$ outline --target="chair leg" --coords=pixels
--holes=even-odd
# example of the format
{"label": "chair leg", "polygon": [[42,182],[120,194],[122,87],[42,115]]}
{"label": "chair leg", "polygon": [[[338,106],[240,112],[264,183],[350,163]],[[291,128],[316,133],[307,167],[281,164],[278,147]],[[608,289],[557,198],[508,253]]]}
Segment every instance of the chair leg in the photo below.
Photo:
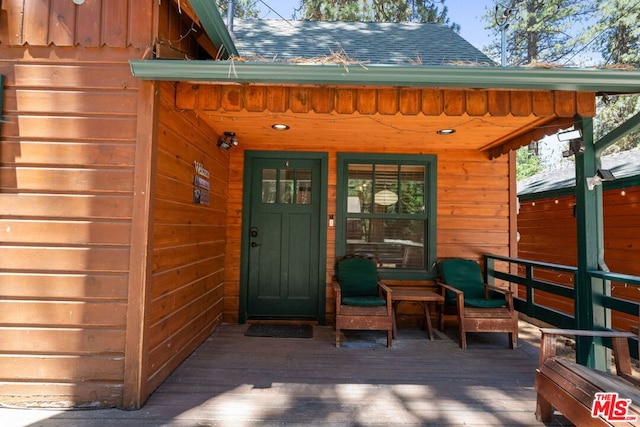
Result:
{"label": "chair leg", "polygon": [[336,347],[340,347],[340,330],[336,325],[335,331],[336,329],[335,343]]}
{"label": "chair leg", "polygon": [[513,349],[517,348],[517,333],[509,333],[509,340],[510,348]]}
{"label": "chair leg", "polygon": [[536,413],[535,411],[536,419],[539,421],[546,423],[550,422],[553,414],[553,408],[551,404],[545,399],[538,394],[537,398]]}
{"label": "chair leg", "polygon": [[467,348],[466,333],[462,328],[461,326],[459,329],[459,334],[460,346],[463,350]]}
{"label": "chair leg", "polygon": [[393,330],[387,330],[387,346],[388,348],[392,346],[393,334]]}

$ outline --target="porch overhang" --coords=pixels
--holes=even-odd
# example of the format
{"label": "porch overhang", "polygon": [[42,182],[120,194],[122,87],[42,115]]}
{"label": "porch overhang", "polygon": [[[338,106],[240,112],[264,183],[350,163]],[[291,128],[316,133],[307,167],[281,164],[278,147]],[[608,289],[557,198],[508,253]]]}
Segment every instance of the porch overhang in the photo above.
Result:
{"label": "porch overhang", "polygon": [[524,90],[550,90],[594,92],[599,95],[640,93],[640,70],[627,71],[606,69],[540,68],[477,67],[471,66],[441,66],[435,67],[392,65],[342,64],[307,64],[268,62],[262,63],[233,60],[219,61],[131,60],[130,64],[133,75],[143,80],[208,82],[215,83],[235,83],[313,85],[419,87]]}

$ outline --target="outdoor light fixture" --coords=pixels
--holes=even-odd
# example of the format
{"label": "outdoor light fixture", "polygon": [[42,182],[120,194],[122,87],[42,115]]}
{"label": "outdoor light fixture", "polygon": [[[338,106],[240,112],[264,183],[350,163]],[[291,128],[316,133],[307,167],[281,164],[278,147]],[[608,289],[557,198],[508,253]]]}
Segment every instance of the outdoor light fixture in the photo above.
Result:
{"label": "outdoor light fixture", "polygon": [[562,156],[566,158],[574,155],[583,153],[585,148],[584,147],[582,136],[582,133],[580,129],[576,129],[568,131],[559,133],[557,135],[558,140],[562,142],[569,142],[569,149],[562,152]]}
{"label": "outdoor light fixture", "polygon": [[596,186],[602,184],[602,182],[615,180],[615,176],[613,174],[610,170],[602,169],[598,169],[595,176],[586,178],[587,185],[589,190],[593,190]]}
{"label": "outdoor light fixture", "polygon": [[289,125],[276,123],[276,124],[271,125],[272,129],[282,131],[288,130],[291,128],[288,126]]}
{"label": "outdoor light fixture", "polygon": [[77,4],[75,5],[80,5],[84,3],[86,1],[84,0],[73,0],[73,3]]}
{"label": "outdoor light fixture", "polygon": [[238,141],[236,137],[235,136],[235,132],[224,132],[224,136],[220,139],[217,145],[219,147],[223,149],[224,150],[228,150],[233,147],[238,145]]}
{"label": "outdoor light fixture", "polygon": [[448,129],[441,129],[436,132],[437,134],[442,135],[448,135],[452,134],[456,132],[455,129],[451,129],[447,128]]}

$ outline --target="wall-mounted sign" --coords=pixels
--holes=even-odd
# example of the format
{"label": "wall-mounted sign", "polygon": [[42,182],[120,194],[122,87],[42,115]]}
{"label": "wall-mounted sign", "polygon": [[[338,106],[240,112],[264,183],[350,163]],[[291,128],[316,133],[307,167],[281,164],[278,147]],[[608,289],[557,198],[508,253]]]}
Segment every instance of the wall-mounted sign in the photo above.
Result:
{"label": "wall-mounted sign", "polygon": [[194,175],[194,179],[193,200],[195,204],[209,205],[209,195],[210,183],[208,179],[210,175],[208,170],[204,166],[203,164],[196,161],[194,161],[194,164],[196,175]]}
{"label": "wall-mounted sign", "polygon": [[210,175],[209,171],[205,168],[203,164],[197,161],[194,161],[194,165],[196,173],[197,174],[202,176],[207,179],[211,176]]}

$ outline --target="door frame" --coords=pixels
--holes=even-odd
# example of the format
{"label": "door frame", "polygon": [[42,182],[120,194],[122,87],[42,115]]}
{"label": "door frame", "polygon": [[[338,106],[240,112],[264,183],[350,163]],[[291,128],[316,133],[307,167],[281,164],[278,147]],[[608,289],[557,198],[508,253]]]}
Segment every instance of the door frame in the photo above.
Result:
{"label": "door frame", "polygon": [[327,242],[327,220],[321,220],[327,218],[328,174],[328,152],[304,152],[245,150],[244,155],[244,161],[242,209],[241,255],[240,264],[239,299],[239,323],[246,323],[248,314],[248,280],[250,232],[250,221],[251,185],[252,172],[250,166],[254,159],[276,159],[280,158],[314,160],[320,161],[320,221],[318,245],[319,262],[318,275],[318,324],[325,325],[326,321],[326,264]]}

